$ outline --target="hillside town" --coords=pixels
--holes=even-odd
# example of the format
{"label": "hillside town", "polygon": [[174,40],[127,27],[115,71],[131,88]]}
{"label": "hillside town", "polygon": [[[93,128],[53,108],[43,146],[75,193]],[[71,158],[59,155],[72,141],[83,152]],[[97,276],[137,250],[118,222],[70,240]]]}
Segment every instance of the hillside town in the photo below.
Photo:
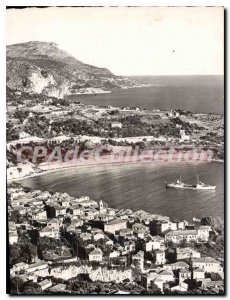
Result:
{"label": "hillside town", "polygon": [[114,209],[110,207],[103,201],[97,202],[86,196],[72,197],[66,193],[32,190],[17,183],[9,183],[7,192],[8,208],[9,253],[10,285],[12,294],[149,294],[224,294],[224,225],[221,218],[207,217],[202,219],[180,220],[173,220],[167,217],[148,213],[144,211],[133,211],[129,209]]}

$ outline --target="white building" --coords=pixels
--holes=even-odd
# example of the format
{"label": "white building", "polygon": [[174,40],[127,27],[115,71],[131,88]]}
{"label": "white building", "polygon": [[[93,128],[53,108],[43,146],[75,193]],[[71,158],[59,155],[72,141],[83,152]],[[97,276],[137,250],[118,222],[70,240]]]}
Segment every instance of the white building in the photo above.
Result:
{"label": "white building", "polygon": [[177,260],[180,260],[194,258],[200,258],[201,255],[200,252],[197,251],[189,247],[183,248],[179,248],[179,246],[176,250],[177,254]]}
{"label": "white building", "polygon": [[40,231],[39,232],[39,236],[42,237],[48,237],[56,239],[60,238],[59,237],[59,231],[54,228],[46,226],[47,227],[45,227]]}
{"label": "white building", "polygon": [[205,278],[205,274],[204,270],[200,269],[201,268],[197,268],[193,270],[193,279],[199,280],[200,279],[204,279]]}
{"label": "white building", "polygon": [[9,233],[8,237],[9,235],[9,243],[11,244],[19,242],[18,241],[18,237],[17,233],[12,233],[14,232],[10,233]]}
{"label": "white building", "polygon": [[157,250],[155,253],[156,257],[156,261],[155,264],[158,265],[164,265],[166,262],[165,256],[165,252],[161,250]]}
{"label": "white building", "polygon": [[212,272],[217,273],[222,272],[222,268],[220,266],[220,262],[210,257],[202,257],[200,258],[192,259],[192,267],[193,269],[198,268],[204,271],[204,272],[208,272],[208,273]]}
{"label": "white building", "polygon": [[122,123],[118,122],[115,122],[111,123],[111,128],[122,128]]}
{"label": "white building", "polygon": [[187,292],[188,290],[188,284],[184,283],[186,282],[180,282],[182,283],[178,283],[180,284],[171,288],[171,291],[176,291]]}
{"label": "white building", "polygon": [[198,229],[198,238],[203,241],[208,241],[209,237],[209,233],[211,230],[211,226],[200,226]]}
{"label": "white building", "polygon": [[95,249],[88,254],[89,260],[90,261],[94,261],[101,262],[103,257],[102,252],[100,249]]}
{"label": "white building", "polygon": [[127,221],[125,220],[119,219],[115,219],[113,220],[108,222],[104,224],[104,230],[105,232],[114,233],[117,231],[122,230],[120,229],[125,229],[127,226]]}
{"label": "white building", "polygon": [[170,241],[174,243],[178,244],[184,241],[188,242],[193,241],[197,241],[198,239],[198,234],[197,230],[174,230],[176,231],[171,231],[166,234],[165,237],[165,242],[169,242]]}

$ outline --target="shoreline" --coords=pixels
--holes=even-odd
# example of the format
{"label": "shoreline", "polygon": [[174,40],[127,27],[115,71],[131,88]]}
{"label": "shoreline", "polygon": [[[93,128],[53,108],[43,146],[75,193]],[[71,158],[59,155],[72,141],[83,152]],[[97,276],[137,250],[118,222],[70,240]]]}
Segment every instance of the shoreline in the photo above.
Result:
{"label": "shoreline", "polygon": [[[133,166],[146,165],[146,163],[147,163],[149,167],[149,161],[143,162],[144,161],[139,161],[134,163],[126,162],[107,163],[99,164],[101,163],[95,164],[80,164],[60,166],[55,166],[51,169],[43,170],[41,172],[37,173],[30,174],[22,177],[16,178],[7,178],[7,183],[11,183],[15,181],[21,181],[27,179],[29,179],[35,177],[39,177],[39,176],[57,172],[58,171],[62,170],[66,170],[75,168],[80,167],[81,169],[86,168],[98,167],[105,166],[112,166],[133,165]],[[165,163],[172,164],[176,163],[178,164],[182,163],[183,164],[200,164],[216,162],[219,163],[224,163],[224,160],[217,160],[213,160],[208,162],[207,161],[199,162],[176,162],[172,161],[172,162],[169,161]],[[152,168],[154,163],[159,165],[164,163],[166,162],[154,162],[154,160],[151,164]]]}

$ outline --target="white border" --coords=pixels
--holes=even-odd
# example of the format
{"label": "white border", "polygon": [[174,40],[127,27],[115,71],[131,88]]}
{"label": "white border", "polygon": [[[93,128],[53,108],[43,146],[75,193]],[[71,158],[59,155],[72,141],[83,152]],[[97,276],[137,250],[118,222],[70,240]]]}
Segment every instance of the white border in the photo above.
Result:
{"label": "white border", "polygon": [[[6,113],[5,92],[5,6],[224,6],[227,10],[229,7],[229,0],[152,0],[113,0],[115,1],[105,0],[58,0],[6,0],[0,2],[0,96],[0,122],[1,126],[0,135],[0,165],[1,169],[0,176],[0,181],[1,185],[0,187],[2,206],[0,209],[1,234],[0,235],[0,264],[1,268],[0,277],[0,291],[1,299],[7,299],[6,290],[6,207],[5,203],[6,193],[5,148],[5,127],[6,121],[5,117]],[[226,29],[227,31],[225,45],[225,52],[227,48],[227,41],[229,37],[229,29],[226,19]],[[230,216],[229,205],[227,205],[228,200],[226,194],[226,201],[227,215]],[[230,284],[229,276],[226,276],[227,279],[226,286],[228,292]],[[229,126],[227,126],[226,142],[229,141]],[[226,225],[226,239],[229,232],[229,221]],[[226,187],[230,185],[230,179],[228,178],[226,182]],[[229,259],[227,259],[227,270],[229,270]],[[225,114],[229,116],[229,106]],[[229,78],[226,83],[227,87],[229,86]],[[128,299],[124,296],[120,296],[119,298]],[[48,299],[48,296],[43,296],[43,299]],[[226,74],[228,69],[228,65],[226,65]],[[229,162],[227,162],[226,167],[229,167]],[[226,149],[229,149],[228,145],[226,143]],[[199,297],[195,297],[202,299],[203,295]],[[209,296],[205,296],[206,300]],[[85,300],[88,297],[84,296]],[[227,250],[229,245],[228,244],[226,249]],[[186,297],[179,297],[182,299]],[[229,239],[227,239],[228,243],[229,244]],[[226,252],[226,256],[229,254]],[[227,99],[225,101],[227,104]]]}

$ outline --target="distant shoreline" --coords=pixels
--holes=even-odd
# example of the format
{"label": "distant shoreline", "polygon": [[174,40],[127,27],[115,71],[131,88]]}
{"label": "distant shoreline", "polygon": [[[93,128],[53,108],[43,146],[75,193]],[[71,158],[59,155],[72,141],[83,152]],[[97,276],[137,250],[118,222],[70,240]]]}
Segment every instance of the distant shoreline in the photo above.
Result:
{"label": "distant shoreline", "polygon": [[[87,164],[89,165],[84,164],[80,165],[64,166],[57,166],[52,169],[43,170],[39,173],[36,173],[17,178],[11,178],[7,179],[7,182],[10,183],[15,181],[19,181],[35,177],[39,177],[39,176],[57,172],[61,170],[64,170],[76,168],[86,169],[94,167],[109,166],[114,166],[119,165],[117,166],[125,165],[129,166],[134,165],[132,166],[139,165],[146,165],[146,163],[150,166],[149,161],[145,162],[141,161],[143,162],[134,162],[136,163],[124,162],[109,163],[97,164]],[[224,163],[224,160],[215,160],[215,159],[209,162],[183,162],[167,162],[169,164],[176,164],[174,163],[180,164],[178,163],[187,164],[203,164],[215,162],[220,163]],[[152,162],[159,165],[160,163],[164,165],[165,162]],[[153,166],[153,164],[150,165]]]}

